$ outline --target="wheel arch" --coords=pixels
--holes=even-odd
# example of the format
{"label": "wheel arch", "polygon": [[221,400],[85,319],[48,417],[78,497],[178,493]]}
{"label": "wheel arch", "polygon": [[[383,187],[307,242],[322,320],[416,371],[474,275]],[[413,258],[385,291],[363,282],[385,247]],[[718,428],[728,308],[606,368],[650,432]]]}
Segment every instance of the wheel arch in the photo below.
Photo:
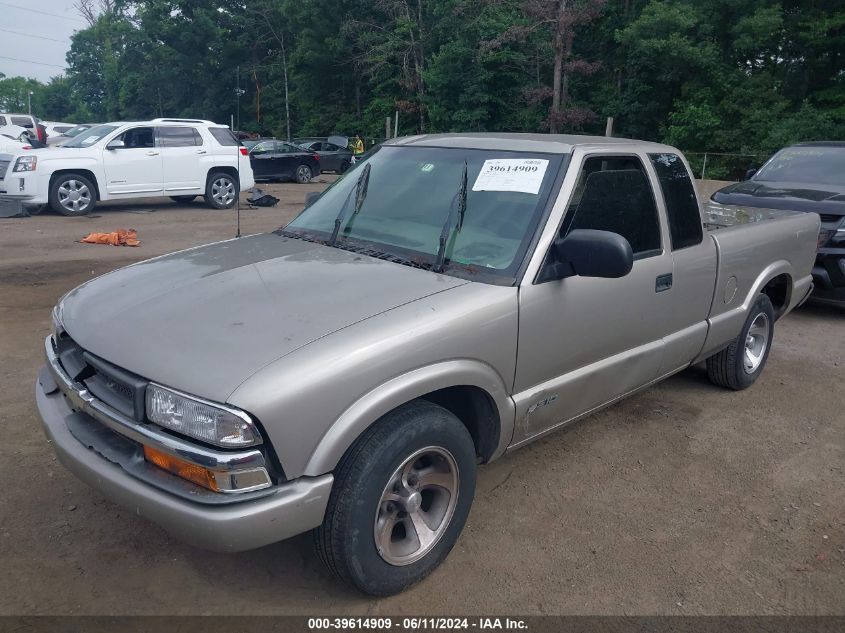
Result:
{"label": "wheel arch", "polygon": [[345,453],[362,433],[381,418],[403,404],[420,398],[435,403],[451,411],[468,429],[475,445],[478,458],[483,462],[491,461],[503,453],[513,434],[514,406],[502,380],[492,367],[476,361],[454,360],[417,369],[397,377],[372,390],[360,398],[339,417],[323,436],[309,458],[302,475],[315,476],[332,471]]}
{"label": "wheel arch", "polygon": [[52,190],[53,185],[59,176],[70,174],[78,174],[90,180],[94,186],[97,202],[102,199],[98,180],[94,172],[89,169],[83,168],[64,168],[53,171],[50,176],[48,192]]}
{"label": "wheel arch", "polygon": [[240,189],[240,186],[238,170],[232,166],[221,165],[219,166],[213,166],[208,169],[205,181],[205,186],[207,187],[213,174],[218,173],[225,173],[231,176],[235,179],[236,184]]}

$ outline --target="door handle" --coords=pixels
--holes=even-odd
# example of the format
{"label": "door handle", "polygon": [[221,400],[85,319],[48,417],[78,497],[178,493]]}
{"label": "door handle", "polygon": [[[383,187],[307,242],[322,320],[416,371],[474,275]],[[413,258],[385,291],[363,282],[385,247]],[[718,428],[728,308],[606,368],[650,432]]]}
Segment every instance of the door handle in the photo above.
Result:
{"label": "door handle", "polygon": [[205,150],[196,150],[196,153],[199,154],[205,154],[208,152]]}
{"label": "door handle", "polygon": [[149,156],[155,156],[159,155],[159,153],[151,150],[151,151],[146,152],[146,155]]}
{"label": "door handle", "polygon": [[656,279],[655,288],[655,292],[659,293],[667,290],[671,289],[673,280],[673,276],[672,272],[667,274],[659,275]]}

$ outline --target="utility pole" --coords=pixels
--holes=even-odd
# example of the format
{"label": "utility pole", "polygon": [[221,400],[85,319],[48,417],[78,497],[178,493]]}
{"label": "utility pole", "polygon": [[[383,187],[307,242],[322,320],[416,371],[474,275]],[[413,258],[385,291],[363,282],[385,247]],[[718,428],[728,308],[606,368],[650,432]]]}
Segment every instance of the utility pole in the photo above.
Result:
{"label": "utility pole", "polygon": [[31,97],[34,93],[30,90],[27,95],[28,99],[28,114],[30,115],[32,114],[31,109]]}
{"label": "utility pole", "polygon": [[239,71],[239,64],[236,70],[236,85],[235,92],[237,100],[237,129],[240,130],[240,99],[243,94],[245,94],[245,90],[240,88]]}

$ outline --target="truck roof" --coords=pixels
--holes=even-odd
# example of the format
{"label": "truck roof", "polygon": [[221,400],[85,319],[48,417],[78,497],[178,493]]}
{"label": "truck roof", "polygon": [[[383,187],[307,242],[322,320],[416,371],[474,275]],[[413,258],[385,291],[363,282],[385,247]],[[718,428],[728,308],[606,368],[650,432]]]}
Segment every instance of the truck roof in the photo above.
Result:
{"label": "truck roof", "polygon": [[453,134],[431,134],[406,137],[388,140],[383,144],[394,146],[421,146],[477,149],[526,151],[552,153],[570,153],[575,146],[605,146],[614,145],[630,149],[636,146],[651,151],[670,151],[676,153],[679,151],[667,145],[633,139],[599,136],[542,134],[530,133],[455,133]]}

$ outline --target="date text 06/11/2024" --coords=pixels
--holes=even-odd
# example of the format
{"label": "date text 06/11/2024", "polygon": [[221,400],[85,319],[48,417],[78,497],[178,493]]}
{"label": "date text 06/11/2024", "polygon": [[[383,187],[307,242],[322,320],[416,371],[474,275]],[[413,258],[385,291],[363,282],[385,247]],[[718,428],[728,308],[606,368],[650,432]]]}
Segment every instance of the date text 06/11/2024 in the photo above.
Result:
{"label": "date text 06/11/2024", "polygon": [[385,617],[353,618],[344,618],[309,618],[307,625],[309,631],[328,630],[371,630],[382,631],[397,630],[401,631],[432,630],[528,630],[527,623],[523,619],[489,617],[467,618],[429,617],[405,617],[401,621]]}

